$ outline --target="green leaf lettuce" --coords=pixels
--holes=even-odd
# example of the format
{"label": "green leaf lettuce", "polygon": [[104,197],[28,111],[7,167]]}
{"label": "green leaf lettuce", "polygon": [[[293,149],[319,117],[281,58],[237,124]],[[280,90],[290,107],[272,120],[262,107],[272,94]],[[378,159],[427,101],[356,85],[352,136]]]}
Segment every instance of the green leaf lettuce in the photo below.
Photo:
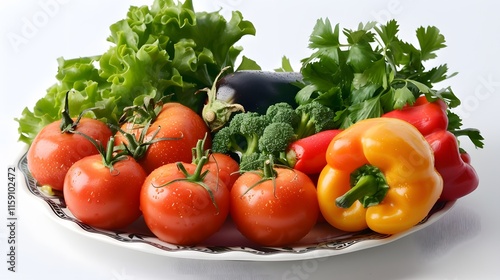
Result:
{"label": "green leaf lettuce", "polygon": [[[70,59],[58,58],[57,82],[47,90],[46,95],[37,102],[32,110],[25,108],[20,118],[16,119],[19,124],[19,140],[30,144],[36,135],[45,125],[60,119],[65,93],[70,90],[70,113],[75,116],[85,109],[94,108],[88,115],[110,123],[117,123],[125,107],[140,104],[146,96],[158,99],[168,96],[171,101],[179,102],[197,111],[201,108],[205,98],[204,93],[197,93],[201,88],[210,87],[223,67],[231,66],[232,70],[243,48],[234,45],[245,35],[255,35],[255,29],[252,23],[244,20],[240,12],[233,12],[230,20],[226,20],[219,12],[195,12],[191,0],[187,0],[183,3],[170,0],[155,0],[151,6],[130,7],[126,18],[111,25],[108,40],[111,44],[110,48],[102,55]],[[251,59],[243,57],[243,62],[237,69],[259,69],[258,65]]]}

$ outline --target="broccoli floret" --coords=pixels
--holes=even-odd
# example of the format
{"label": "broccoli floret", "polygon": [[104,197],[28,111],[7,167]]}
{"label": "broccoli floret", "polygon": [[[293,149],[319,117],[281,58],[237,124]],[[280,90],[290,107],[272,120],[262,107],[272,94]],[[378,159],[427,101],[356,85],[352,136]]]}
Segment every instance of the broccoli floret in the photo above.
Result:
{"label": "broccoli floret", "polygon": [[306,104],[300,105],[296,108],[293,108],[289,103],[279,103],[269,106],[266,113],[267,117],[271,123],[278,122],[282,122],[290,124],[294,128],[297,140],[311,135],[326,129],[334,128],[334,111],[328,107],[318,102],[312,102]]}
{"label": "broccoli floret", "polygon": [[270,124],[265,128],[263,133],[259,140],[259,148],[263,153],[267,155],[271,155],[278,161],[284,164],[287,162],[285,152],[288,146],[293,142],[295,138],[295,134],[294,129],[289,123],[280,122],[276,122]]}
{"label": "broccoli floret", "polygon": [[295,132],[297,136],[297,139],[301,139],[327,129],[331,129],[334,128],[334,111],[330,108],[318,102],[313,101],[309,103],[303,104],[298,106],[295,110],[300,117],[299,125],[295,127]]}
{"label": "broccoli floret", "polygon": [[295,133],[293,128],[290,124],[282,122],[276,122],[268,125],[264,130],[262,135],[259,140],[259,149],[265,153],[271,154],[283,151],[287,148],[289,144],[293,141],[295,137]]}
{"label": "broccoli floret", "polygon": [[230,120],[229,124],[229,128],[233,134],[237,134],[241,133],[239,131],[243,120],[251,116],[253,117],[255,114],[253,113],[248,112],[244,113],[241,113],[235,114],[233,118]]}
{"label": "broccoli floret", "polygon": [[271,123],[278,122],[282,122],[290,124],[293,127],[297,126],[300,120],[300,117],[295,110],[290,104],[282,102],[283,103],[277,103],[269,106],[266,112],[266,116]]}
{"label": "broccoli floret", "polygon": [[265,154],[258,152],[242,157],[240,161],[240,170],[243,171],[249,171],[261,169],[265,160],[269,159],[268,158]]}
{"label": "broccoli floret", "polygon": [[229,153],[233,151],[236,152],[236,149],[240,147],[236,145],[233,145],[233,136],[232,138],[233,133],[229,127],[225,127],[221,129],[213,136],[212,143],[212,151],[218,153]]}
{"label": "broccoli floret", "polygon": [[243,113],[247,115],[241,122],[239,131],[241,135],[245,137],[244,153],[245,156],[254,153],[258,151],[258,142],[266,127],[269,123],[265,116],[254,113]]}
{"label": "broccoli floret", "polygon": [[214,134],[212,146],[212,152],[228,153],[233,152],[240,154],[242,157],[258,152],[258,142],[265,128],[269,123],[265,116],[252,112],[238,113],[232,118],[228,126],[224,127]]}
{"label": "broccoli floret", "polygon": [[240,169],[245,170],[250,170],[262,167],[262,162],[272,156],[277,163],[287,164],[285,155],[287,147],[295,140],[306,137],[313,134],[326,129],[333,128],[333,124],[334,112],[329,108],[317,102],[314,102],[303,105],[301,105],[295,109],[290,105],[286,103],[278,103],[270,106],[264,116],[254,112],[249,112],[239,113],[234,116],[227,125],[215,133],[212,142],[212,151],[223,153],[235,153],[239,155],[240,159]]}

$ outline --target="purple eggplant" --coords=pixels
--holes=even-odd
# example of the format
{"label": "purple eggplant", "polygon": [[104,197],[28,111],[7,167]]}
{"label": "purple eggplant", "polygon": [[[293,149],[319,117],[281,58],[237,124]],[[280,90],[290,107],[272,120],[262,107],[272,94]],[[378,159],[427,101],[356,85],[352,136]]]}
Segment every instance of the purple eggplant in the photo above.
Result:
{"label": "purple eggplant", "polygon": [[208,96],[208,100],[203,109],[202,116],[212,131],[218,130],[228,122],[233,113],[246,111],[264,114],[270,105],[281,102],[286,102],[295,107],[297,106],[295,99],[296,94],[300,89],[299,83],[302,83],[302,75],[297,72],[277,72],[254,70],[246,70],[244,71],[237,71],[218,78],[211,89],[207,90]]}

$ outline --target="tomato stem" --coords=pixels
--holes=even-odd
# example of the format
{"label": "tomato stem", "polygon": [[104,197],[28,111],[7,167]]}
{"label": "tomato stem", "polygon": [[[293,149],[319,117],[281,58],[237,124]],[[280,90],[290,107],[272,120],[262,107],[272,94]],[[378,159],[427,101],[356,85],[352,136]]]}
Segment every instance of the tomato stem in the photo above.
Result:
{"label": "tomato stem", "polygon": [[60,127],[61,133],[74,133],[76,130],[76,128],[83,116],[83,115],[89,111],[91,111],[96,108],[88,108],[81,111],[76,120],[73,120],[70,113],[69,112],[69,92],[71,91],[67,91],[65,97],[65,105],[63,110],[61,113],[62,119],[61,117],[61,122]]}
{"label": "tomato stem", "polygon": [[201,158],[205,156],[206,157],[208,158],[210,154],[210,150],[208,149],[205,150],[204,148],[206,140],[208,136],[208,134],[206,133],[203,139],[199,140],[198,141],[196,145],[192,150],[192,163],[198,165],[201,160]]}
{"label": "tomato stem", "polygon": [[62,133],[71,133],[79,135],[85,138],[93,144],[96,148],[99,153],[102,157],[103,165],[107,167],[112,171],[114,163],[123,159],[129,151],[120,152],[115,154],[114,143],[114,136],[110,137],[110,138],[105,149],[102,144],[86,134],[76,130],[76,127],[80,121],[83,116],[83,114],[92,109],[91,108],[84,110],[79,114],[78,118],[74,121],[71,117],[69,111],[69,91],[66,92],[64,109],[62,112],[62,118],[61,122],[60,127]]}
{"label": "tomato stem", "polygon": [[[185,177],[176,179],[159,186],[154,187],[164,187],[176,182],[190,182],[198,185],[202,187],[206,190],[210,197],[212,203],[219,213],[219,209],[217,204],[213,193],[209,186],[204,183],[204,180],[209,171],[209,170],[203,171],[203,167],[208,162],[210,154],[210,150],[204,150],[205,142],[207,138],[207,134],[205,134],[205,137],[197,142],[196,146],[192,150],[193,157],[192,162],[196,167],[192,174],[189,173],[182,162],[177,162],[176,165],[178,169]],[[219,186],[219,179],[217,173],[216,188],[220,187]]]}
{"label": "tomato stem", "polygon": [[111,137],[107,144],[105,155],[103,158],[104,160],[105,166],[110,167],[112,166],[113,153],[114,143],[114,137]]}
{"label": "tomato stem", "polygon": [[147,122],[142,129],[140,134],[138,138],[133,134],[123,130],[121,127],[112,125],[111,126],[115,128],[127,139],[126,143],[122,143],[120,146],[131,156],[136,160],[138,160],[144,157],[150,145],[160,141],[175,140],[181,140],[184,136],[178,137],[165,137],[155,138],[160,131],[161,127],[159,126],[151,135],[151,140],[146,141],[146,137],[148,133],[150,126],[150,122]]}
{"label": "tomato stem", "polygon": [[[172,184],[172,183],[181,181],[190,182],[198,185],[202,187],[206,190],[210,197],[212,202],[218,213],[219,209],[217,204],[213,193],[209,186],[206,185],[203,181],[207,174],[208,174],[209,170],[202,171],[204,166],[208,161],[208,157],[203,155],[200,160],[196,167],[195,171],[191,174],[187,171],[182,162],[177,162],[176,164],[179,170],[184,174],[185,178],[182,178],[171,181],[159,187],[163,187]],[[217,181],[216,188],[220,187],[219,186]]]}
{"label": "tomato stem", "polygon": [[[208,163],[208,160],[211,155],[211,150],[209,149],[204,149],[205,143],[208,136],[208,133],[206,133],[203,139],[198,140],[197,144],[196,144],[195,148],[192,149],[192,164],[194,164],[198,166],[202,166]],[[216,173],[217,179],[216,183],[218,187],[219,184],[219,167],[217,162],[214,156],[214,159],[216,167]],[[201,164],[201,159],[204,157],[208,159],[204,162],[206,163]]]}
{"label": "tomato stem", "polygon": [[274,166],[272,158],[270,158],[264,162],[263,171],[263,177],[266,178],[271,178],[276,176],[276,173],[274,169]]}
{"label": "tomato stem", "polygon": [[71,132],[76,126],[76,124],[71,117],[69,113],[69,91],[67,91],[65,97],[65,105],[63,110],[61,114],[62,116],[60,127],[62,133]]}
{"label": "tomato stem", "polygon": [[271,180],[273,181],[273,193],[276,198],[276,179],[277,173],[275,169],[274,168],[274,164],[273,157],[271,154],[268,159],[264,161],[264,164],[263,169],[261,175],[261,179],[247,189],[242,195],[242,196],[246,194],[249,191],[258,185],[266,181]]}
{"label": "tomato stem", "polygon": [[206,174],[210,171],[206,170],[202,173],[203,167],[208,161],[208,157],[206,156],[202,156],[204,157],[201,157],[199,162],[200,163],[196,164],[196,168],[193,174],[189,174],[182,163],[180,162],[177,163],[177,166],[179,169],[186,177],[189,181],[196,182],[202,181],[206,175]]}
{"label": "tomato stem", "polygon": [[[124,108],[124,114],[120,117],[120,122],[129,122],[139,124],[143,124],[150,123],[154,122],[161,111],[163,107],[164,101],[168,96],[163,97],[157,101],[153,97],[146,96],[143,100],[143,104],[131,106]],[[129,117],[129,112],[133,114]]]}

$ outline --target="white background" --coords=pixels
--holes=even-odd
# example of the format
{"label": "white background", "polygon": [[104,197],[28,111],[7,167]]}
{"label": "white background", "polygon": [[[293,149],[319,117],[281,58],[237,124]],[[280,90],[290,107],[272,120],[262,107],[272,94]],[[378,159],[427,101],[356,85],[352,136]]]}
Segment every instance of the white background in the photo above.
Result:
{"label": "white background", "polygon": [[[24,106],[32,108],[35,103],[55,81],[58,57],[72,58],[103,53],[109,46],[106,40],[111,24],[125,17],[129,5],[150,5],[152,1],[136,1],[2,0],[0,4],[0,70],[2,167],[5,187],[0,190],[0,279],[113,279],[118,280],[181,279],[328,279],[493,279],[500,275],[498,256],[500,251],[499,222],[500,205],[498,201],[500,185],[497,181],[500,151],[498,123],[500,116],[500,71],[499,8],[495,1],[411,1],[395,0],[335,1],[239,0],[195,1],[195,10],[213,10],[223,7],[222,14],[229,15],[230,10],[240,10],[244,17],[255,24],[257,35],[240,40],[245,55],[254,59],[267,71],[279,67],[282,55],[288,56],[295,65],[308,54],[308,38],[317,19],[328,17],[333,24],[340,23],[341,27],[356,28],[358,23],[376,20],[382,22],[394,17],[400,23],[401,37],[414,42],[414,31],[419,26],[436,25],[446,37],[448,47],[438,53],[439,63],[447,63],[451,71],[460,73],[442,86],[451,86],[463,102],[459,112],[464,120],[464,126],[479,128],[486,140],[484,149],[474,149],[467,141],[463,144],[470,153],[480,178],[480,186],[475,192],[459,200],[454,208],[440,220],[425,229],[387,245],[333,257],[307,261],[281,262],[254,262],[187,260],[146,254],[84,237],[57,224],[43,211],[42,205],[22,189],[21,173],[18,173],[17,209],[18,223],[16,239],[18,244],[16,273],[7,272],[6,168],[17,164],[18,158],[27,147],[17,141],[17,123],[12,119],[19,117]],[[21,43],[11,41],[16,35],[23,38]]]}

